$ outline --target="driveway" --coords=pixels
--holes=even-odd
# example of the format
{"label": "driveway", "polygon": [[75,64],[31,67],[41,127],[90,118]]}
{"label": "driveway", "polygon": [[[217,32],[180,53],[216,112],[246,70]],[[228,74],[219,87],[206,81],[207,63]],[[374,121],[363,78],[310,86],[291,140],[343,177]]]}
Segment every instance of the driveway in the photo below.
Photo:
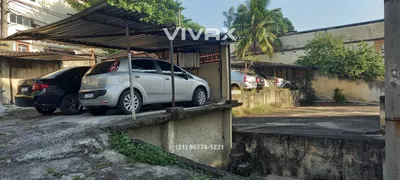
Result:
{"label": "driveway", "polygon": [[347,106],[343,107],[337,106],[333,107],[300,107],[284,109],[278,112],[264,115],[251,116],[236,118],[233,121],[234,130],[238,131],[264,133],[294,135],[317,136],[339,138],[383,138],[379,133],[379,106]]}
{"label": "driveway", "polygon": [[[102,116],[93,116],[88,113],[84,111],[82,114],[76,115],[63,115],[58,109],[54,114],[48,115],[44,115],[40,114],[33,108],[18,108],[14,106],[9,106],[7,110],[0,116],[0,128],[6,124],[23,124],[30,125],[28,124],[35,125],[48,125],[55,124],[63,122],[69,122],[83,124],[98,124],[110,121],[114,119],[118,119],[122,117],[126,117],[129,115],[122,115],[119,111],[115,110],[110,110],[106,115]],[[142,117],[142,116],[162,114],[166,111],[159,107],[147,107],[147,110],[145,107],[144,111],[137,114],[137,117]]]}
{"label": "driveway", "polygon": [[[172,176],[176,179],[190,179],[190,177],[197,176],[197,172],[193,172],[188,170],[170,166],[157,166],[144,164],[137,162],[133,164],[128,164],[125,157],[111,149],[108,139],[111,128],[119,129],[123,126],[130,125],[144,125],[148,123],[160,121],[168,117],[164,110],[157,109],[137,114],[138,120],[134,123],[129,115],[121,115],[115,111],[111,111],[107,116],[92,116],[87,113],[74,116],[65,116],[58,112],[52,115],[41,115],[31,108],[18,108],[12,107],[2,115],[0,121],[0,170],[0,180],[23,179],[21,180],[30,179],[171,179]],[[206,106],[185,108],[186,113],[194,113],[201,110],[209,108],[218,108],[219,106],[210,104]]]}

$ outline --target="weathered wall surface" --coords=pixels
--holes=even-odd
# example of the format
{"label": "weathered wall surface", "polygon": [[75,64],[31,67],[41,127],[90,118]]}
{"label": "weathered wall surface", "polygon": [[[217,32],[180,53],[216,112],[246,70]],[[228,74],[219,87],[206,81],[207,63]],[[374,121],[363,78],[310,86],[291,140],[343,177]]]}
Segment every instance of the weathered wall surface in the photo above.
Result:
{"label": "weathered wall surface", "polygon": [[[180,156],[188,158],[197,162],[211,166],[224,168],[228,165],[230,148],[231,146],[231,111],[229,108],[224,110],[218,110],[194,116],[190,118],[187,118],[161,124],[157,124],[133,129],[129,130],[128,134],[133,138],[141,140],[157,146],[160,146],[167,150]],[[202,146],[193,147],[197,145],[205,145],[209,148],[197,149]]]}
{"label": "weathered wall surface", "polygon": [[209,84],[211,91],[210,101],[211,100],[219,100],[222,98],[221,95],[221,84],[220,73],[219,69],[220,65],[219,62],[214,62],[216,63],[208,63],[200,64],[200,68],[199,69],[189,70],[188,71],[194,75],[195,75],[207,81]]}
{"label": "weathered wall surface", "polygon": [[271,57],[266,55],[259,55],[255,58],[260,61],[263,61],[288,64],[294,64],[300,56],[304,55],[304,47],[308,42],[316,37],[321,33],[329,33],[335,36],[346,36],[347,39],[345,41],[350,44],[357,43],[363,41],[367,43],[372,46],[376,46],[378,51],[385,50],[382,43],[384,36],[384,24],[383,20],[381,21],[377,21],[370,23],[365,23],[360,25],[356,25],[344,27],[335,27],[323,29],[316,31],[308,31],[285,35],[280,37],[279,38],[282,44],[282,46],[278,52],[273,54]]}
{"label": "weathered wall surface", "polygon": [[233,172],[248,176],[248,175],[255,174],[263,176],[271,175],[276,175],[304,179],[345,180],[377,180],[383,178],[382,161],[382,154],[385,144],[384,140],[378,140],[374,139],[368,140],[350,140],[328,138],[267,134],[243,132],[233,131],[233,147],[231,154],[232,161],[229,168]]}
{"label": "weathered wall surface", "polygon": [[[61,20],[70,16],[67,14],[75,14],[77,11],[72,8],[69,4],[62,0],[38,0],[34,1],[9,1],[8,8],[10,12],[19,15],[32,19],[34,24],[42,26]],[[29,43],[29,50],[33,52],[39,51],[43,51],[47,46],[70,49],[71,48],[76,48],[76,47],[57,44],[53,44],[45,43],[38,41],[21,41],[24,42]],[[34,28],[31,27],[11,22],[9,14],[6,20],[8,22],[7,36],[11,35],[19,31]],[[16,42],[11,42],[12,46],[8,48],[11,50],[17,50]]]}
{"label": "weathered wall surface", "polygon": [[322,29],[319,31],[314,31],[303,33],[304,32],[295,33],[291,35],[286,35],[279,38],[283,45],[281,50],[289,50],[295,48],[303,48],[309,41],[313,39],[321,33],[329,33],[335,36],[346,36],[346,42],[363,41],[367,41],[373,39],[378,39],[384,37],[384,21],[377,21],[377,22],[355,26],[351,26],[339,28]]}
{"label": "weathered wall surface", "polygon": [[[17,92],[17,86],[19,81],[23,79],[27,79],[36,78],[46,74],[60,69],[61,61],[48,61],[26,60],[15,60],[1,59],[1,68],[0,70],[1,74],[1,78],[2,90],[4,90],[2,100],[3,104],[9,104],[14,97]],[[10,81],[10,69],[11,71],[11,84]],[[11,91],[10,87],[12,87],[12,95]]]}
{"label": "weathered wall surface", "polygon": [[95,61],[91,61],[87,60],[88,61],[63,61],[62,63],[62,67],[64,68],[68,67],[83,66],[92,66],[94,62]]}
{"label": "weathered wall surface", "polygon": [[315,91],[317,96],[322,99],[332,100],[334,95],[334,89],[336,88],[343,89],[343,93],[347,99],[347,100],[352,101],[377,102],[379,102],[379,96],[384,95],[384,88],[383,84],[380,84],[376,82],[367,82],[363,80],[342,80],[335,77],[329,77],[316,75],[312,81],[312,87]]}
{"label": "weathered wall surface", "polygon": [[267,88],[257,93],[245,93],[237,94],[233,93],[232,95],[232,99],[234,100],[238,100],[240,102],[244,102],[242,106],[235,108],[243,109],[247,109],[259,106],[268,105],[272,105],[272,104],[284,107],[294,107],[299,105],[300,95],[299,91],[290,91],[289,89],[271,88]]}

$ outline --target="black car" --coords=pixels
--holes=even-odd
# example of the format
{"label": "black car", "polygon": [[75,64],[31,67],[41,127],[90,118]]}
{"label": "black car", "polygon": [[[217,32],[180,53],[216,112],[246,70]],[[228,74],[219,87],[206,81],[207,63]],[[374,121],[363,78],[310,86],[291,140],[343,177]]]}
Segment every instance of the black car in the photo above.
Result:
{"label": "black car", "polygon": [[42,114],[52,114],[58,107],[64,114],[71,115],[77,114],[81,112],[82,108],[77,95],[81,85],[81,80],[84,75],[89,69],[91,67],[74,67],[70,68],[64,68],[38,78],[34,79],[23,80],[19,81],[18,86],[18,92],[15,98],[15,102],[16,106],[23,107],[35,107],[38,112]]}

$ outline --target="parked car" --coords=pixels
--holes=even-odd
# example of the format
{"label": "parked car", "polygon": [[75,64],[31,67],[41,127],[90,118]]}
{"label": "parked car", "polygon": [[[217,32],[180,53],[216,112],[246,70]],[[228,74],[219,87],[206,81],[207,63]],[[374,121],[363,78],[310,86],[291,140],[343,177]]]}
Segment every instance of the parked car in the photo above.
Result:
{"label": "parked car", "polygon": [[[128,71],[128,59],[108,61],[97,64],[89,70],[82,80],[82,85],[79,94],[79,98],[83,106],[88,109],[88,112],[93,115],[103,115],[111,108],[116,108],[126,114],[130,114],[132,109],[129,80]],[[171,72],[171,64],[163,60],[138,58],[132,60],[133,81],[133,85],[135,89],[134,94],[134,105],[135,112],[139,112],[143,105],[156,104],[171,103],[172,99]],[[174,67],[175,75],[175,98],[176,102],[189,102],[193,105],[198,106],[204,105],[210,96],[210,89],[207,81],[191,74],[177,66]]]}
{"label": "parked car", "polygon": [[289,81],[285,81],[283,85],[282,84],[282,88],[287,88],[291,90],[297,90],[300,88],[293,82]]}
{"label": "parked car", "polygon": [[239,71],[233,70],[231,72],[231,89],[233,90],[246,89],[244,90],[256,89],[257,87],[256,77],[249,75],[247,75]]}
{"label": "parked car", "polygon": [[267,76],[263,76],[267,81],[270,84],[272,84],[277,87],[283,87],[286,81],[285,79],[277,77]]}
{"label": "parked car", "polygon": [[260,90],[264,88],[266,83],[268,83],[261,75],[255,74],[247,73],[248,75],[256,77],[256,84],[257,84],[256,88],[259,90]]}
{"label": "parked car", "polygon": [[32,79],[23,80],[19,81],[18,86],[18,91],[15,97],[15,102],[16,106],[23,107],[35,107],[38,112],[42,114],[52,114],[58,107],[64,114],[71,115],[80,113],[82,109],[82,106],[79,101],[78,96],[78,92],[80,88],[81,84],[81,80],[84,75],[90,67],[73,67],[71,68],[67,68],[61,69],[38,78]]}

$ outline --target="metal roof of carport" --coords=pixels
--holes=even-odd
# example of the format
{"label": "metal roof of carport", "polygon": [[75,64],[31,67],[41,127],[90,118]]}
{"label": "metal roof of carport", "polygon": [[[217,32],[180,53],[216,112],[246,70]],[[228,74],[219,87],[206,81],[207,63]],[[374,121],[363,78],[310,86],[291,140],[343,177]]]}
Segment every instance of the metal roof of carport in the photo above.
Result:
{"label": "metal roof of carport", "polygon": [[[153,52],[164,50],[169,48],[170,42],[162,28],[167,28],[174,29],[173,25],[156,25],[140,21],[142,18],[147,16],[143,14],[112,6],[106,2],[103,2],[67,18],[51,24],[38,28],[18,32],[2,40],[32,40],[55,41],[59,43],[74,44],[97,47],[120,49],[126,49],[129,42],[131,50]],[[215,44],[221,41],[193,41],[187,31],[186,41],[181,40],[181,33],[178,34],[173,43],[175,48],[184,47],[194,47],[206,44]],[[129,32],[129,40],[125,38],[125,21],[127,21]]]}
{"label": "metal roof of carport", "polygon": [[91,56],[73,55],[68,54],[53,52],[19,52],[10,51],[6,52],[0,52],[0,57],[3,57],[15,59],[35,60],[42,61],[85,61],[94,60],[89,57]]}

